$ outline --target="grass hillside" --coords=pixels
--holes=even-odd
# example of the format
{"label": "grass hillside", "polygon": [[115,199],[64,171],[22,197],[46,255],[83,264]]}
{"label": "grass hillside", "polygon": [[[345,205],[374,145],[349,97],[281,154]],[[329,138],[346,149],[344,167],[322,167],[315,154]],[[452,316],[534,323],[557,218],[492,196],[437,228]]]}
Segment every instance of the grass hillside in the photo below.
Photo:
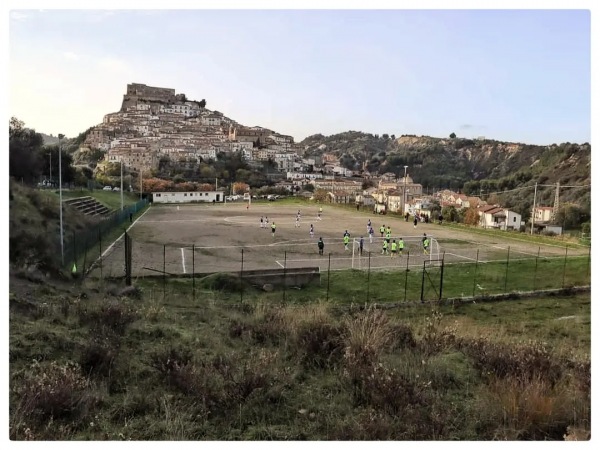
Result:
{"label": "grass hillside", "polygon": [[[12,266],[36,266],[44,271],[57,272],[60,259],[60,219],[59,198],[57,194],[47,191],[43,191],[29,188],[11,180],[10,185],[9,216],[9,260]],[[70,208],[63,208],[63,237],[72,232],[83,230],[95,220],[82,215]]]}
{"label": "grass hillside", "polygon": [[86,283],[78,287],[50,282],[32,286],[20,278],[12,278],[10,292],[10,437],[14,440],[537,440],[590,439],[590,295],[438,307],[418,306],[385,311],[368,308],[334,309],[318,299],[306,305],[239,303],[238,294],[200,288],[195,300],[173,280],[164,288],[146,282],[127,294],[113,286]]}
{"label": "grass hillside", "polygon": [[[43,271],[55,273],[59,272],[60,252],[60,243],[59,196],[57,191],[33,189],[10,180],[9,218],[9,262],[15,267],[34,266]],[[64,207],[63,212],[63,238],[65,242],[75,233],[83,232],[102,219],[86,216],[69,207]],[[114,210],[120,209],[120,193],[115,192],[76,190],[64,190],[63,199],[86,196],[94,196],[103,204]],[[128,206],[138,201],[138,197],[130,193],[124,193],[124,205]]]}

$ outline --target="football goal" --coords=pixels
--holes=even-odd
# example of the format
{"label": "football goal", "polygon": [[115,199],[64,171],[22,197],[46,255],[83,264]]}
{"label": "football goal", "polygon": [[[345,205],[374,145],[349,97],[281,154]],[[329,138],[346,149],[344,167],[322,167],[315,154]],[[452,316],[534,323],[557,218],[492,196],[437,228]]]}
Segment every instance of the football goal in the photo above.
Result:
{"label": "football goal", "polygon": [[373,237],[372,244],[368,237],[363,239],[363,250],[361,256],[360,247],[360,238],[354,238],[352,242],[352,268],[361,269],[367,269],[366,260],[371,253],[371,259],[377,258],[372,267],[393,267],[398,265],[400,258],[406,259],[408,257],[415,263],[421,263],[425,260],[435,263],[440,257],[440,248],[437,239],[429,235],[429,246],[426,253],[423,244],[423,236],[401,236],[404,243],[403,251],[401,258],[398,251],[394,256],[391,251],[391,243],[395,240],[398,244],[400,237],[391,236],[388,246],[387,253],[383,253],[383,242],[386,238],[377,237]]}

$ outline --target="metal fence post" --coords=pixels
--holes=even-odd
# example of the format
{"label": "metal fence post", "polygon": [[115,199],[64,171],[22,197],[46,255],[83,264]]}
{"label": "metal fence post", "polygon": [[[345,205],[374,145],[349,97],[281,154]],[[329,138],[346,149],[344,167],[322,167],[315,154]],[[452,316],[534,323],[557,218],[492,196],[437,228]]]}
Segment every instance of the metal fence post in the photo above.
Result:
{"label": "metal fence post", "polygon": [[192,247],[192,284],[193,298],[194,303],[195,301],[195,244],[193,244]]}
{"label": "metal fence post", "polygon": [[590,267],[591,261],[591,243],[590,241],[590,246],[588,252],[587,270],[587,274],[590,278],[590,283],[591,281],[591,274],[590,270],[591,266]]}
{"label": "metal fence post", "polygon": [[425,273],[425,267],[426,261],[423,261],[422,278],[421,294],[420,299],[422,304],[424,301],[424,291]]}
{"label": "metal fence post", "polygon": [[286,275],[287,269],[287,251],[284,251],[284,277],[283,296],[283,300],[285,303],[286,299],[286,291],[287,279]]}
{"label": "metal fence post", "polygon": [[439,299],[437,300],[441,301],[442,300],[443,282],[444,272],[444,268],[445,250],[443,253],[441,265],[440,279],[439,294]]}
{"label": "metal fence post", "polygon": [[241,252],[241,261],[240,280],[240,303],[243,303],[243,274],[244,254],[244,250],[242,247]]}
{"label": "metal fence post", "polygon": [[478,265],[479,247],[477,250],[475,265],[475,268],[473,282],[473,291],[472,296],[475,297],[476,280],[477,278]]}
{"label": "metal fence post", "polygon": [[565,286],[566,265],[567,262],[568,248],[569,247],[565,246],[565,255],[563,267],[563,273],[562,288],[566,287]]}
{"label": "metal fence post", "polygon": [[99,235],[99,249],[100,269],[100,278],[102,282],[103,276],[103,267],[102,248],[102,237],[100,229],[98,233]]}
{"label": "metal fence post", "polygon": [[330,284],[330,280],[331,276],[330,275],[331,257],[331,253],[329,253],[328,258],[328,277],[327,284],[326,299],[328,302],[329,296]]}
{"label": "metal fence post", "polygon": [[163,244],[163,301],[165,300],[166,296],[166,244]]}
{"label": "metal fence post", "polygon": [[507,250],[507,258],[505,276],[505,282],[504,291],[506,294],[507,289],[508,271],[509,264],[510,246],[509,246]]}
{"label": "metal fence post", "polygon": [[535,262],[534,278],[533,283],[533,291],[536,291],[537,277],[538,261],[540,253],[540,248],[542,247],[538,247],[538,251]]}
{"label": "metal fence post", "polygon": [[371,302],[370,301],[370,279],[371,259],[371,253],[369,250],[368,259],[368,264],[367,283],[367,303]]}
{"label": "metal fence post", "polygon": [[408,301],[407,300],[407,282],[409,269],[409,265],[410,251],[407,251],[407,261],[405,273],[404,293],[404,302]]}

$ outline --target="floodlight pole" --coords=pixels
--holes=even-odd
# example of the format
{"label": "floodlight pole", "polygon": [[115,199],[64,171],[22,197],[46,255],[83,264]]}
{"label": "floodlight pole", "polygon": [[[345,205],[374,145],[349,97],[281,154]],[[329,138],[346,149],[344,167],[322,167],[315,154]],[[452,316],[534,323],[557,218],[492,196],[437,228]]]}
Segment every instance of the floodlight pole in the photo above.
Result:
{"label": "floodlight pole", "polygon": [[143,186],[143,181],[142,176],[143,178],[143,172],[141,168],[140,171],[140,200],[142,200]]}
{"label": "floodlight pole", "polygon": [[62,174],[61,141],[64,137],[64,134],[59,134],[58,136],[59,142],[59,146],[58,144],[59,150],[59,206],[60,214],[59,212],[60,224],[60,234],[61,256],[61,262],[64,267],[64,248],[63,225],[63,216],[62,193]]}
{"label": "floodlight pole", "polygon": [[121,210],[122,212],[124,208],[123,195],[123,164],[122,155],[121,157],[121,174],[120,187],[121,205]]}

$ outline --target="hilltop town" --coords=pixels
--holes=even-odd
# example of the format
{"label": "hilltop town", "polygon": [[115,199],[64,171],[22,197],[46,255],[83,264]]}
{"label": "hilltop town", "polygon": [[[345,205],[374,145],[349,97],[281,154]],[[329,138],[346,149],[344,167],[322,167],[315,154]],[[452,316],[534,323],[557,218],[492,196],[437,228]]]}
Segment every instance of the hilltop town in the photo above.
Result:
{"label": "hilltop town", "polygon": [[[564,150],[555,145],[547,147],[495,142],[481,137],[476,140],[431,138],[408,135],[379,137],[358,132],[341,133],[333,140],[320,135],[311,136],[300,143],[295,143],[293,137],[259,126],[245,126],[217,111],[206,108],[206,100],[192,100],[170,88],[153,87],[137,83],[128,84],[119,111],[105,115],[102,123],[88,130],[77,152],[80,161],[96,151],[104,154],[94,168],[96,175],[105,173],[111,165],[122,164],[129,173],[146,179],[156,177],[166,162],[188,168],[213,162],[220,158],[237,155],[249,170],[262,171],[267,167],[269,185],[281,191],[337,203],[349,203],[384,214],[389,213],[409,214],[423,220],[438,219],[443,209],[448,220],[464,219],[467,209],[475,208],[477,217],[469,220],[484,227],[522,229],[530,215],[532,203],[522,198],[501,204],[495,196],[490,203],[482,198],[483,190],[493,191],[495,185],[476,184],[465,192],[460,189],[467,180],[476,180],[488,176],[502,178],[497,190],[511,188],[518,183],[531,181],[536,165],[549,153]],[[535,218],[540,231],[555,221],[560,205],[546,193],[536,205]],[[587,163],[589,172],[589,143],[574,149],[569,145],[570,158],[583,154],[572,166],[574,175]],[[403,159],[386,158],[386,150],[391,154],[404,151],[407,156]],[[401,169],[408,159],[412,162],[407,173]],[[530,173],[524,173],[519,166],[531,167]],[[459,189],[443,189],[454,183]],[[555,233],[558,228],[547,228]],[[446,180],[464,180],[450,183]]]}

